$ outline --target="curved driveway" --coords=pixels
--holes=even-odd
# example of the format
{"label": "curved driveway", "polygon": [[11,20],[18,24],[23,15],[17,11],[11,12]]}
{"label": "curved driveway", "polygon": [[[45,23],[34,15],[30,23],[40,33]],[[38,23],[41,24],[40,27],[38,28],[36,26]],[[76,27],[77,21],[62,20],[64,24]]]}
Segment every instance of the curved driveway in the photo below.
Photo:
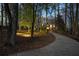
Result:
{"label": "curved driveway", "polygon": [[79,55],[79,42],[76,41],[70,38],[63,35],[62,35],[55,33],[50,33],[53,34],[56,38],[56,40],[52,43],[47,46],[46,46],[42,48],[32,50],[28,51],[21,52],[16,54],[12,54],[14,55],[23,56],[66,56],[64,55],[68,56],[75,55]]}

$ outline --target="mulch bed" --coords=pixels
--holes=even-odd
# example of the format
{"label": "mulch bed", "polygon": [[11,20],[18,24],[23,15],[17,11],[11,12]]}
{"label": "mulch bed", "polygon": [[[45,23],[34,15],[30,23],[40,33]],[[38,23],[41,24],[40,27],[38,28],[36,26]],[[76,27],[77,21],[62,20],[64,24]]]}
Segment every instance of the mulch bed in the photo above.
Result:
{"label": "mulch bed", "polygon": [[43,47],[53,42],[54,42],[55,38],[53,35],[49,34],[39,37],[34,37],[33,40],[30,40],[29,36],[28,38],[27,38],[19,36],[17,36],[17,37],[16,41],[17,39],[16,46],[14,47],[7,45],[0,47],[0,55],[5,56],[3,55],[8,55],[20,52],[25,51],[26,51],[39,48]]}

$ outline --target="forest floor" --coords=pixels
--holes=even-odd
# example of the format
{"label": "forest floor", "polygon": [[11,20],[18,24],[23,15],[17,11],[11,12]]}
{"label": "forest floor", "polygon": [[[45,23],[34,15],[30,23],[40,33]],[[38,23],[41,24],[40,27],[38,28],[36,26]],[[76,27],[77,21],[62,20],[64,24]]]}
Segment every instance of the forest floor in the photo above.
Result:
{"label": "forest floor", "polygon": [[[0,46],[0,55],[8,55],[20,52],[25,51],[26,51],[39,48],[43,47],[53,42],[54,42],[55,38],[54,36],[48,33],[48,34],[38,37],[34,37],[32,41],[30,39],[32,38],[28,37],[17,36],[17,37],[16,41],[17,39],[16,46],[14,47],[10,47],[12,46],[6,45]],[[4,36],[6,35],[3,35],[4,39],[5,37]],[[1,32],[0,35],[1,37]]]}

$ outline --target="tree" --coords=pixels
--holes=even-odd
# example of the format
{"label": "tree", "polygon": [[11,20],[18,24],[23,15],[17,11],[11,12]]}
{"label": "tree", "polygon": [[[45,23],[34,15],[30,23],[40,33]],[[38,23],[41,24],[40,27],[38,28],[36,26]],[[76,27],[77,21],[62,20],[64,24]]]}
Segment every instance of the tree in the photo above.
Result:
{"label": "tree", "polygon": [[33,17],[33,13],[32,4],[30,3],[25,4],[27,3],[21,4],[22,5],[21,9],[22,8],[21,12],[22,16],[21,14],[21,20],[24,20],[31,21]]}
{"label": "tree", "polygon": [[33,17],[32,24],[31,35],[31,40],[33,40],[34,30],[34,26],[35,22],[36,12],[35,14],[36,11],[34,7],[35,7],[35,5],[34,3],[32,7],[33,9]]}
{"label": "tree", "polygon": [[57,31],[64,32],[65,30],[65,25],[61,15],[60,15],[58,16],[57,17],[56,23],[57,27]]}
{"label": "tree", "polygon": [[48,16],[47,18],[48,12],[48,4],[44,4],[47,6],[45,7],[46,13],[46,21],[47,23],[45,24],[48,24]]}
{"label": "tree", "polygon": [[67,32],[67,27],[66,29],[67,20],[66,22],[67,18],[67,3],[65,3],[65,32]]}
{"label": "tree", "polygon": [[12,44],[10,45],[15,46],[16,34],[17,26],[18,22],[17,24],[18,18],[18,4],[6,4],[8,3],[4,4],[5,12],[8,17],[9,21],[9,23],[8,34],[9,36],[8,37],[9,41],[8,39],[9,43],[10,44]]}
{"label": "tree", "polygon": [[[9,4],[12,6],[10,7],[12,12],[11,14],[13,19],[12,22],[12,34],[10,40],[10,44],[11,42],[12,46],[15,46],[16,38],[16,34],[18,26],[18,4]],[[12,8],[11,9],[11,7],[12,7]]]}
{"label": "tree", "polygon": [[71,4],[72,8],[72,33],[74,36],[75,28],[75,17],[74,8],[74,4]]}
{"label": "tree", "polygon": [[36,15],[37,19],[36,19],[37,31],[40,31],[40,25],[41,21],[40,23],[41,19],[42,12],[42,8],[41,4],[36,4]]}
{"label": "tree", "polygon": [[36,19],[37,26],[37,28],[38,26],[37,31],[40,31],[42,25],[41,25],[43,20],[42,19],[42,12],[44,9],[44,4],[37,4],[37,8],[36,13],[37,21]]}
{"label": "tree", "polygon": [[1,4],[1,42],[3,39],[3,4]]}
{"label": "tree", "polygon": [[70,20],[71,24],[70,22],[71,26],[70,32],[71,31],[70,33],[72,34],[72,29],[73,25],[72,27],[73,17],[72,19],[73,15],[72,17],[73,8],[72,4],[68,4],[70,5],[69,10],[70,8]]}
{"label": "tree", "polygon": [[76,4],[76,10],[75,15],[76,13],[75,17],[74,22],[74,34],[77,35],[78,35],[78,10],[79,4]]}
{"label": "tree", "polygon": [[1,4],[1,25],[3,28],[3,4]]}
{"label": "tree", "polygon": [[60,7],[58,2],[58,15],[59,17],[59,13],[60,9],[59,11]]}
{"label": "tree", "polygon": [[79,4],[77,2],[76,7],[76,21],[77,19],[76,24],[78,26],[76,26],[78,34],[77,32],[78,36],[79,34],[79,28],[78,30],[79,26],[78,23],[79,19],[78,15],[79,17]]}
{"label": "tree", "polygon": [[10,39],[12,31],[11,32],[12,28],[12,18],[11,13],[9,8],[9,4],[5,3],[7,4],[4,4],[5,13],[8,17],[9,21],[8,30],[8,38],[7,43],[10,43]]}
{"label": "tree", "polygon": [[65,24],[63,20],[61,15],[60,14],[60,4],[58,2],[57,7],[57,11],[58,13],[56,23],[58,29],[57,30],[61,32],[64,32],[65,30]]}

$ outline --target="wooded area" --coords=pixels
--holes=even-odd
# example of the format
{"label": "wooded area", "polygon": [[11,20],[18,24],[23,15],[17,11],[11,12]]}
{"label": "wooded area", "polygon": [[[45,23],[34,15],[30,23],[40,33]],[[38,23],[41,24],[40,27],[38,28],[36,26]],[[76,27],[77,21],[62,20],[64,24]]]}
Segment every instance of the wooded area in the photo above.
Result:
{"label": "wooded area", "polygon": [[[23,28],[24,28],[24,24],[22,27],[19,23],[20,21],[25,20],[25,22],[31,22],[31,26],[31,29],[29,26],[30,26],[29,24],[26,30],[25,28],[26,31],[28,29],[29,31],[30,29],[31,34],[31,39],[29,40],[33,40],[34,32],[39,32],[41,31],[46,32],[51,31],[49,28],[47,30],[47,27],[49,27],[51,23],[52,25],[52,30],[54,32],[58,32],[73,35],[71,36],[75,36],[79,38],[78,35],[79,37],[79,4],[75,3],[64,3],[66,4],[62,3],[43,3],[45,4],[40,3],[36,3],[34,4],[30,3],[22,4],[24,3],[19,4],[15,3],[9,4],[11,3],[7,4],[9,3],[1,3],[0,6],[1,4],[0,10],[1,14],[0,17],[1,15],[0,24],[0,39],[1,41],[5,41],[5,44],[10,44],[11,46],[15,46],[16,44],[16,40],[17,42],[16,38],[17,34],[16,36],[17,30],[20,30],[20,27],[21,27],[21,31],[23,26]],[[4,33],[5,30],[6,32],[7,38],[5,40],[3,39],[5,31]],[[4,20],[5,18],[5,22]],[[25,24],[26,25],[28,24]]]}

